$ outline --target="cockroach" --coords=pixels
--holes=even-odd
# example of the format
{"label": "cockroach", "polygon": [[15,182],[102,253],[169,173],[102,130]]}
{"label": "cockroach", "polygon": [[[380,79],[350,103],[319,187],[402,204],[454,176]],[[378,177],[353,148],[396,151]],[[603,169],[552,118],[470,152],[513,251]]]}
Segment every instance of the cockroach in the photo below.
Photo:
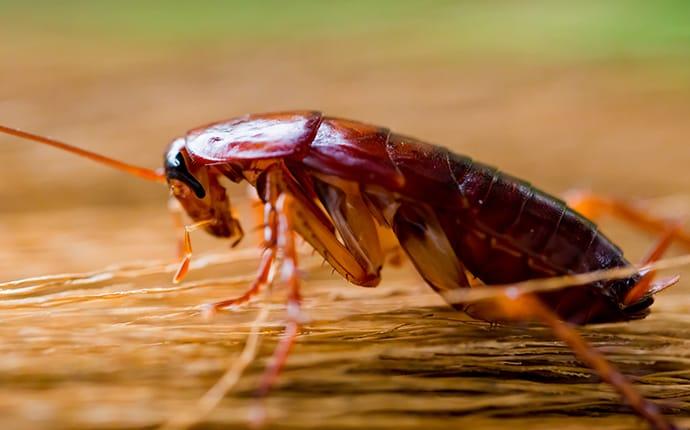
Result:
{"label": "cockroach", "polygon": [[[246,182],[255,189],[263,205],[263,250],[256,279],[243,296],[211,305],[215,311],[247,301],[269,282],[270,269],[281,255],[280,276],[288,291],[286,330],[263,377],[259,391],[264,396],[278,376],[302,324],[295,233],[299,234],[345,279],[356,286],[373,287],[378,284],[384,260],[379,231],[390,230],[418,272],[433,289],[447,298],[450,292],[472,287],[470,279],[488,285],[519,283],[526,280],[632,266],[620,250],[589,219],[606,211],[660,234],[661,238],[644,262],[657,261],[674,239],[690,246],[690,235],[676,224],[657,218],[623,202],[582,193],[568,204],[510,175],[447,149],[365,123],[322,115],[316,111],[294,111],[275,113],[252,114],[199,127],[174,140],[164,154],[164,170],[150,170],[80,149],[53,139],[2,126],[3,133],[57,147],[148,180],[167,183],[172,195],[193,221],[184,231],[184,257],[173,281],[179,282],[188,270],[191,254],[189,232],[198,228],[237,244],[244,234],[220,179],[237,183]],[[490,322],[537,321],[547,326],[621,395],[624,401],[655,430],[675,429],[655,405],[642,397],[628,380],[580,337],[572,325],[629,321],[647,316],[655,293],[677,282],[678,277],[654,281],[654,271],[617,279],[609,279],[552,291],[501,296],[470,303],[453,301],[450,305],[474,318]]]}

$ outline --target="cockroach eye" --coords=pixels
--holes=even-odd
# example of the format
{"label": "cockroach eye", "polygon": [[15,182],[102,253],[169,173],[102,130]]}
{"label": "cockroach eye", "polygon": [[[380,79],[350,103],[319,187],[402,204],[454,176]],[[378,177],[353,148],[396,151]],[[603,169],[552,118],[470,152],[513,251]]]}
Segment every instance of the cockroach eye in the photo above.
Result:
{"label": "cockroach eye", "polygon": [[203,186],[189,171],[187,167],[183,156],[181,152],[178,152],[174,158],[170,157],[166,157],[165,166],[166,177],[169,179],[176,179],[190,187],[190,188],[199,199],[205,198],[206,192]]}

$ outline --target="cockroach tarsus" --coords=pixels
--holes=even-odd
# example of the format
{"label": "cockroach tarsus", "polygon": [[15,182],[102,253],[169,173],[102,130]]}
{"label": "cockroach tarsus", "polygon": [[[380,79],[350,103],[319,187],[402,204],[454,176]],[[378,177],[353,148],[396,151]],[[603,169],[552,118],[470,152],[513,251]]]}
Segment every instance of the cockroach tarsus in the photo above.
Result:
{"label": "cockroach tarsus", "polygon": [[[188,270],[191,253],[190,231],[201,228],[213,235],[239,242],[244,234],[220,179],[249,183],[263,203],[263,250],[256,279],[244,295],[210,305],[215,311],[245,302],[265,286],[278,254],[282,259],[278,273],[288,292],[286,329],[260,384],[259,395],[266,395],[283,367],[302,322],[295,233],[301,235],[347,282],[372,288],[378,284],[385,257],[380,241],[380,230],[391,231],[419,273],[432,288],[446,298],[454,291],[471,287],[468,273],[487,285],[518,283],[527,280],[631,266],[620,249],[601,233],[591,219],[608,212],[661,236],[644,263],[657,261],[674,240],[690,247],[690,235],[677,224],[660,219],[624,202],[584,193],[572,195],[568,204],[494,168],[436,146],[365,123],[325,116],[313,110],[248,115],[199,127],[172,142],[165,153],[163,172],[135,166],[44,137],[0,125],[0,132],[54,146],[148,180],[167,183],[174,198],[194,222],[184,228],[183,259],[173,281],[180,282]],[[677,282],[677,277],[655,281],[654,271],[623,278],[599,281],[583,286],[511,296],[506,294],[471,303],[453,301],[450,306],[487,322],[538,321],[551,328],[556,337],[568,344],[577,356],[617,390],[622,397],[653,429],[666,430],[675,428],[652,403],[643,398],[630,382],[596,350],[587,344],[571,325],[627,321],[647,316],[655,293]]]}

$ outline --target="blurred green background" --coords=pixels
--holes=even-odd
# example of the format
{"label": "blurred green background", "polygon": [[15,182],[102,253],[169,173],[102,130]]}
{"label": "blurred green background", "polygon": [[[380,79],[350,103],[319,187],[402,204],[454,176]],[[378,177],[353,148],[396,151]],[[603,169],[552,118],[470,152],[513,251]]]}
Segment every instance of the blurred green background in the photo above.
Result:
{"label": "blurred green background", "polygon": [[250,43],[254,40],[309,42],[313,38],[332,38],[365,37],[376,42],[390,43],[390,48],[409,54],[434,52],[439,55],[493,55],[524,56],[536,60],[560,60],[587,59],[685,57],[690,53],[690,3],[682,0],[643,1],[639,0],[580,1],[540,0],[516,1],[446,1],[442,0],[312,1],[212,1],[182,2],[157,0],[145,1],[40,1],[24,2],[2,0],[0,6],[10,28],[52,35],[142,41],[149,43]]}

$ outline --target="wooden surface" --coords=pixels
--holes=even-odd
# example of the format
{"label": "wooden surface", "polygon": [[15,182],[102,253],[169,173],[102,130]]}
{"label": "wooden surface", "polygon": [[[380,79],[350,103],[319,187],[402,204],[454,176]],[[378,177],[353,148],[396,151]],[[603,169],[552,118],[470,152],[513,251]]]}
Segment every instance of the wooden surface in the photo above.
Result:
{"label": "wooden surface", "polygon": [[[160,243],[173,242],[163,227],[167,219],[149,210],[90,210],[53,213],[50,238],[37,252],[21,247],[32,242],[30,229],[16,229],[13,238],[16,242],[14,269],[34,267],[46,273],[57,273],[59,268],[101,261],[88,255],[104,253],[121,262],[89,273],[50,277],[3,285],[0,357],[0,404],[3,425],[14,428],[151,428],[191,407],[238,357],[262,301],[205,321],[199,308],[207,303],[239,294],[251,279],[257,262],[257,252],[251,248],[228,252],[218,243],[196,240],[198,253],[188,282],[174,287],[170,281],[175,265],[171,258],[159,260],[133,260],[126,255],[160,251]],[[490,327],[448,310],[409,267],[385,270],[383,286],[375,289],[349,287],[315,259],[306,254],[303,258],[305,309],[311,321],[306,325],[277,388],[266,403],[271,428],[446,428],[451,425],[479,428],[581,428],[586,425],[609,429],[641,428],[612,391],[575,360],[568,349],[552,339],[546,330],[536,327]],[[686,281],[661,297],[649,319],[632,323],[584,328],[585,336],[632,377],[646,395],[661,401],[680,422],[690,412],[688,350],[690,300]],[[251,396],[266,360],[281,333],[283,292],[278,287],[272,295],[268,322],[264,324],[259,357],[249,368],[236,388],[214,411],[201,428],[245,427],[255,404]],[[64,227],[77,215],[102,221],[117,233],[90,236],[95,231]],[[129,223],[136,218],[150,221],[149,230]],[[100,240],[106,251],[97,251]]]}

